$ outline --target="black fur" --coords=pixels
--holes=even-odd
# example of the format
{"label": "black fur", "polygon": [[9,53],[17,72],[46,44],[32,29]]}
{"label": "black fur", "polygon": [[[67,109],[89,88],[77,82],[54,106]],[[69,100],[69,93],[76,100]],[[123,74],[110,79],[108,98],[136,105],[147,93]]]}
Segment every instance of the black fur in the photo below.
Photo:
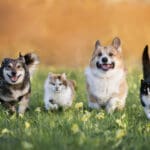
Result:
{"label": "black fur", "polygon": [[145,81],[149,81],[150,83],[150,61],[148,51],[148,45],[146,45],[144,49],[142,58],[143,68],[143,76]]}
{"label": "black fur", "polygon": [[145,104],[142,99],[142,95],[148,95],[148,89],[150,89],[150,82],[146,82],[143,80],[141,80],[141,84],[140,93],[141,103],[144,108],[145,106]]}
{"label": "black fur", "polygon": [[150,61],[148,51],[148,45],[146,45],[144,49],[142,57],[143,71],[143,76],[144,80],[141,80],[140,95],[141,103],[143,107],[145,107],[145,103],[143,102],[142,97],[144,95],[148,95],[148,89],[150,89]]}

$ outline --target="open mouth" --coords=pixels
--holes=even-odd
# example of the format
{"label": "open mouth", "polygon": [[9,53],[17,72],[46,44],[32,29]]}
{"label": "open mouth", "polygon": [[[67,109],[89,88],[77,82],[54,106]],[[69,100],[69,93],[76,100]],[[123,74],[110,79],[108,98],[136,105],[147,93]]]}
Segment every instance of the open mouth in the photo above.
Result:
{"label": "open mouth", "polygon": [[102,69],[104,71],[108,71],[109,69],[113,69],[115,67],[115,63],[113,62],[110,64],[101,64],[98,62],[97,61],[96,65],[98,69]]}
{"label": "open mouth", "polygon": [[21,75],[15,76],[17,75],[13,76],[12,76],[8,74],[7,75],[10,79],[12,82],[16,82],[19,78]]}

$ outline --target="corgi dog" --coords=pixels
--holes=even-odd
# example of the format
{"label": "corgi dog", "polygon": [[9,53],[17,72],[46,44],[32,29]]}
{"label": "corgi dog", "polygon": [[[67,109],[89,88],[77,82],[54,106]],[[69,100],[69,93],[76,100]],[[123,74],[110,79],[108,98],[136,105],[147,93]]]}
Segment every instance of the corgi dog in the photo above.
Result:
{"label": "corgi dog", "polygon": [[[17,59],[9,58],[5,58],[2,62],[0,69],[0,101],[3,106],[7,108],[12,113],[16,112],[21,113],[23,114],[26,110],[28,108],[29,98],[30,100],[31,86],[30,79],[35,69],[35,68],[39,62],[39,59],[37,55],[33,53],[28,53],[23,56],[21,53]],[[19,105],[18,107],[17,109],[17,105]]]}
{"label": "corgi dog", "polygon": [[145,79],[141,80],[140,96],[141,102],[141,103],[144,109],[144,111],[148,119],[150,119],[150,61],[148,51],[148,45],[146,45],[144,49],[142,58],[143,68],[143,78]]}
{"label": "corgi dog", "polygon": [[75,82],[71,80],[68,80],[65,73],[61,74],[57,74],[49,73],[49,74],[45,82],[44,88],[45,92],[44,98],[45,106],[46,110],[56,110],[61,107],[64,108],[72,107],[71,106],[73,101],[75,89]]}
{"label": "corgi dog", "polygon": [[122,54],[121,43],[120,39],[117,37],[115,38],[114,38],[111,45],[107,46],[103,46],[101,45],[99,40],[97,40],[95,44],[95,48],[91,58],[89,66],[86,68],[85,72],[87,89],[88,97],[88,104],[90,108],[100,109],[104,107],[108,113],[112,113],[117,109],[123,109],[125,106],[126,99],[128,91],[128,88],[126,80],[126,73],[125,68],[123,63]]}

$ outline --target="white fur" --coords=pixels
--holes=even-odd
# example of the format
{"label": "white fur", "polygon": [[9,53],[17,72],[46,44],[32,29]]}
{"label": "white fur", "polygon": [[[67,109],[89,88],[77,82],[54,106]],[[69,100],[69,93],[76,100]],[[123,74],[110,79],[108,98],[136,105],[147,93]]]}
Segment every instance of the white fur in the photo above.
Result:
{"label": "white fur", "polygon": [[[45,107],[47,110],[52,109],[50,110],[57,109],[60,107],[58,106],[67,107],[68,107],[72,105],[72,91],[70,87],[68,86],[67,88],[63,88],[58,91],[60,92],[57,92],[53,89],[55,88],[51,86],[49,82],[49,77],[48,77],[45,82],[44,89],[45,89],[45,93],[44,97]],[[50,103],[49,101],[51,98],[54,102],[54,104]]]}
{"label": "white fur", "polygon": [[145,104],[144,111],[148,119],[150,119],[150,94],[148,92],[148,95],[142,95],[142,100],[144,103]]}
{"label": "white fur", "polygon": [[[101,105],[105,105],[106,107],[107,112],[112,112],[115,108],[117,103],[119,102],[121,103],[120,105],[124,106],[125,104],[125,100],[127,93],[125,95],[123,99],[119,101],[117,98],[110,99],[113,94],[115,93],[119,93],[119,87],[121,82],[125,75],[123,69],[116,69],[110,70],[106,72],[105,72],[101,70],[97,70],[99,69],[87,67],[85,73],[87,82],[89,85],[89,90],[92,95],[95,96],[97,100],[98,100],[97,105],[89,101],[89,107],[94,108],[100,108]],[[99,107],[97,106],[100,105]]]}

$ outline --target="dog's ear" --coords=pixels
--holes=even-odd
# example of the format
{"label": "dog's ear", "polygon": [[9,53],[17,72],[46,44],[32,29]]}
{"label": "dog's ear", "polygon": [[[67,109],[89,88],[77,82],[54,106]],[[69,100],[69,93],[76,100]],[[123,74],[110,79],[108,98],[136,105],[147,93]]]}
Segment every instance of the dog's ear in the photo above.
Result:
{"label": "dog's ear", "polygon": [[21,52],[19,52],[19,60],[20,60],[24,63],[25,63],[25,59],[23,55],[22,56]]}
{"label": "dog's ear", "polygon": [[144,82],[143,78],[142,80],[141,78],[141,84],[145,83]]}
{"label": "dog's ear", "polygon": [[100,45],[101,47],[100,41],[98,39],[95,43],[95,49],[97,49]]}
{"label": "dog's ear", "polygon": [[22,52],[19,52],[19,58],[22,57],[24,56],[20,53]]}
{"label": "dog's ear", "polygon": [[9,61],[9,58],[4,58],[1,64],[1,68],[2,67]]}
{"label": "dog's ear", "polygon": [[112,46],[117,50],[120,52],[121,52],[121,40],[117,37],[115,37],[112,42]]}
{"label": "dog's ear", "polygon": [[36,69],[36,67],[39,63],[39,57],[34,53],[28,53],[24,55],[25,62],[29,70],[31,76],[32,74],[33,76],[33,74]]}

